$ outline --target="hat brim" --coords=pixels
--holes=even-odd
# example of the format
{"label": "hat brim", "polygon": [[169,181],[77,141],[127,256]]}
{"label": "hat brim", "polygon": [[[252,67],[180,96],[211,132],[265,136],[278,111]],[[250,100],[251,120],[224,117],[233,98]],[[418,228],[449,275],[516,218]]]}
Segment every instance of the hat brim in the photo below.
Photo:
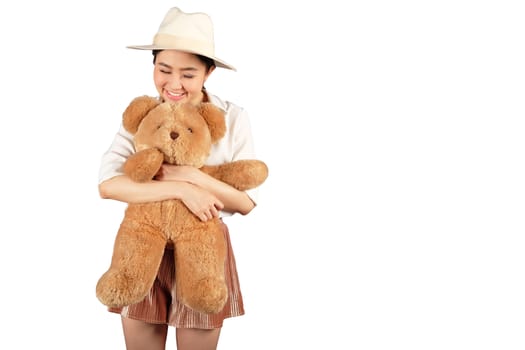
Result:
{"label": "hat brim", "polygon": [[214,60],[217,67],[228,69],[235,71],[238,71],[233,65],[229,64],[223,60],[219,59],[216,57],[211,57],[195,51],[184,49],[179,49],[171,47],[162,46],[156,45],[130,45],[125,47],[130,49],[145,50],[176,50],[190,53],[204,56]]}

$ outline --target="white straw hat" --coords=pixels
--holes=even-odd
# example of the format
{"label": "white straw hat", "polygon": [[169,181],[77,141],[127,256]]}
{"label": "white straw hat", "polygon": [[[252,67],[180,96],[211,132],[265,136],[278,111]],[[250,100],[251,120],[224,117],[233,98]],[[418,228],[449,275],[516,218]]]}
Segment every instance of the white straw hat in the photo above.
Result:
{"label": "white straw hat", "polygon": [[185,13],[176,7],[172,7],[166,14],[158,30],[153,39],[153,44],[149,45],[139,45],[127,46],[127,48],[145,50],[158,50],[171,49],[183,51],[201,55],[209,58],[215,61],[216,66],[234,70],[237,70],[233,66],[220,59],[215,56],[214,37],[213,25],[210,17],[204,13]]}

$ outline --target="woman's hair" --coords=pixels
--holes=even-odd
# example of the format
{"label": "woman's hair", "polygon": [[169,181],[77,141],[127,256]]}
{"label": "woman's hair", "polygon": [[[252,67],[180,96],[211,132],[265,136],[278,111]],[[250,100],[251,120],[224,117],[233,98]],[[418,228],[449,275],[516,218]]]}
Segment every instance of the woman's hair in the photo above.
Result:
{"label": "woman's hair", "polygon": [[[215,67],[215,61],[212,59],[202,55],[197,54],[193,54],[206,66],[206,71],[208,71],[213,67]],[[152,50],[153,58],[153,64],[155,64],[156,60],[157,54],[163,50]]]}

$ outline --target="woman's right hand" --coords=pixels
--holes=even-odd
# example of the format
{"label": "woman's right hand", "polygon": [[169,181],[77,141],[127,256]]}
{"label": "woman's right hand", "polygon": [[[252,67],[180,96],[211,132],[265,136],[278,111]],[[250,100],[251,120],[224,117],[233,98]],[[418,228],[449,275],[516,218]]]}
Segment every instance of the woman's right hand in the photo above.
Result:
{"label": "woman's right hand", "polygon": [[188,183],[183,183],[179,182],[179,185],[183,185],[184,190],[182,191],[180,199],[188,209],[202,221],[206,221],[219,216],[219,211],[223,209],[224,207],[223,203],[214,195],[208,191],[198,186]]}

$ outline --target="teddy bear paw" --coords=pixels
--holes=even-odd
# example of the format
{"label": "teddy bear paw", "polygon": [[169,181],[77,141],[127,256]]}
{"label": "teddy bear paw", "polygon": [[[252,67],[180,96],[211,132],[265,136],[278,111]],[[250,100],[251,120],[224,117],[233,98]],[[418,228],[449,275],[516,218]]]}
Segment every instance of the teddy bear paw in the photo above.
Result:
{"label": "teddy bear paw", "polygon": [[149,290],[149,287],[137,280],[136,276],[129,275],[123,272],[118,272],[108,271],[99,280],[96,287],[96,294],[98,299],[105,305],[111,307],[121,307],[135,303],[143,299],[147,294]]}
{"label": "teddy bear paw", "polygon": [[209,280],[203,280],[193,285],[191,295],[185,298],[185,303],[193,309],[200,312],[211,314],[220,312],[226,303],[228,298],[228,290],[224,280],[222,283],[210,284]]}

